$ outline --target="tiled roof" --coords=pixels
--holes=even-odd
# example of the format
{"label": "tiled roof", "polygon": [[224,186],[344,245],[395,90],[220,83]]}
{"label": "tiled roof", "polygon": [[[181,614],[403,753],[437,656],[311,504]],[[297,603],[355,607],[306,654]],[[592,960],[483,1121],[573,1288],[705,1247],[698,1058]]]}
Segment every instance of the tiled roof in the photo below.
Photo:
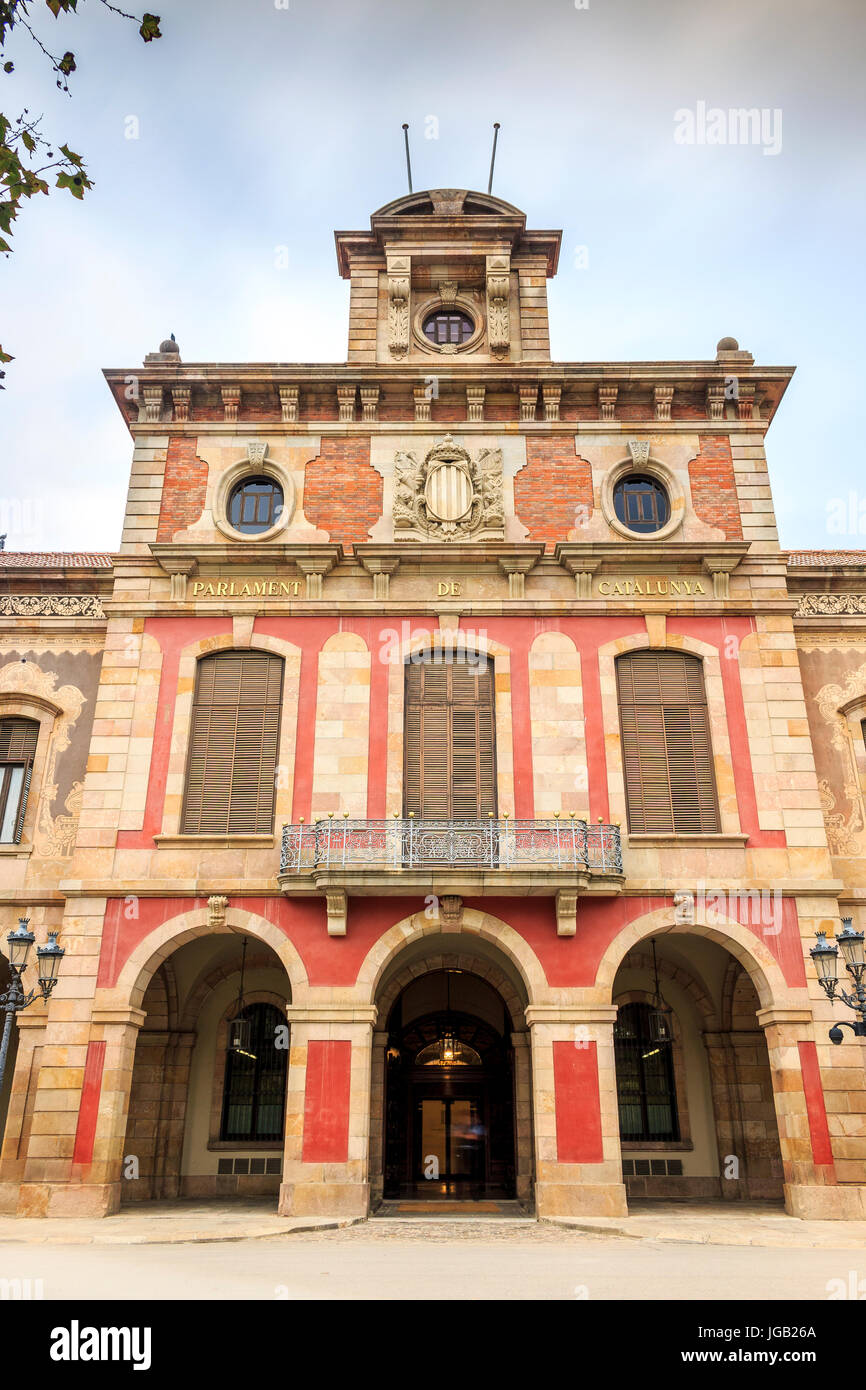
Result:
{"label": "tiled roof", "polygon": [[866,550],[797,550],[789,552],[789,566],[824,566],[833,567],[866,565]]}
{"label": "tiled roof", "polygon": [[17,552],[0,550],[0,567],[17,568],[111,568],[114,560],[110,554],[99,552]]}

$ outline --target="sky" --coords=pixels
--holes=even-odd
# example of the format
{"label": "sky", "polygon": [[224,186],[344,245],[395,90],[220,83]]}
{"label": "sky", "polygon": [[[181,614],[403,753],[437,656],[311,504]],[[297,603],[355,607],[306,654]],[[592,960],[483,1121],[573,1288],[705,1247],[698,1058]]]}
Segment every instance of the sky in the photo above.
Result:
{"label": "sky", "polygon": [[[3,111],[43,111],[45,132],[83,154],[96,187],[79,203],[62,191],[31,200],[16,223],[13,255],[0,259],[0,342],[13,356],[0,397],[0,523],[9,550],[114,549],[119,542],[132,443],[100,372],[106,367],[133,369],[173,331],[185,361],[342,361],[346,355],[348,288],[337,272],[332,230],[366,228],[372,211],[407,191],[401,124],[410,122],[414,187],[487,187],[493,121],[501,123],[493,192],[525,211],[529,227],[564,230],[559,274],[549,285],[552,356],[567,361],[712,359],[718,338],[731,334],[763,364],[798,368],[767,438],[767,448],[782,544],[791,548],[866,548],[866,491],[857,410],[864,385],[864,156],[866,128],[866,5],[850,0],[410,0],[148,0],[161,16],[163,38],[148,45],[97,0],[79,0],[79,13],[54,20],[42,0],[31,0],[31,21],[46,46],[77,55],[70,97],[56,91],[49,65],[21,28],[6,45],[16,72],[0,76]],[[741,108],[764,111],[764,133],[753,141],[688,143],[689,116]]]}

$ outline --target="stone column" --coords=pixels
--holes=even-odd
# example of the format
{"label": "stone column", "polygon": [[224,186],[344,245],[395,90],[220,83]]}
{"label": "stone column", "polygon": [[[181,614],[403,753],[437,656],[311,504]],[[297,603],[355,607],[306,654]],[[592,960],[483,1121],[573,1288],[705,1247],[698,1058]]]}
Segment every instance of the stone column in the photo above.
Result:
{"label": "stone column", "polygon": [[529,1005],[525,1014],[532,1033],[533,1106],[536,1142],[536,1206],[539,1217],[589,1215],[625,1215],[628,1209],[622,1176],[613,1041],[616,1006],[591,1005]]}
{"label": "stone column", "polygon": [[39,1067],[41,1048],[45,1036],[46,1014],[44,1008],[35,1003],[31,1008],[18,1014],[14,1026],[17,1031],[17,1049],[14,1055],[14,1071],[12,1076],[0,1160],[0,1212],[13,1215],[17,1208],[19,1185],[24,1172],[31,1117],[27,1112],[27,1098],[33,1094]]}
{"label": "stone column", "polygon": [[378,1030],[372,1036],[371,1093],[370,1144],[370,1171],[369,1175],[371,1204],[374,1209],[382,1199],[384,1186],[384,1129],[385,1117],[386,1055],[389,1032]]}
{"label": "stone column", "polygon": [[761,1009],[757,1016],[767,1040],[784,1174],[785,1207],[789,1214],[805,1219],[866,1219],[866,1184],[838,1184],[831,1148],[822,1077],[819,1073],[811,1009],[780,1007]]}
{"label": "stone column", "polygon": [[514,1051],[514,1113],[516,1156],[516,1195],[519,1201],[528,1205],[532,1204],[534,1184],[531,1052],[531,1036],[529,1031],[512,1032],[511,1040]]}
{"label": "stone column", "polygon": [[279,1210],[282,1215],[306,1214],[365,1217],[369,1212],[369,1162],[372,1041],[376,1010],[373,1006],[354,1006],[315,1001],[286,1010],[291,1032],[287,1090],[285,1148]]}
{"label": "stone column", "polygon": [[[130,1007],[92,1010],[87,1046],[75,1048],[77,1065],[61,1068],[56,1056],[62,1051],[50,1012],[25,1172],[19,1193],[18,1214],[30,1216],[103,1216],[117,1211],[120,1204],[121,1171],[134,1056],[139,1029],[146,1015],[143,1010]],[[65,1103],[74,1095],[75,1106]]]}

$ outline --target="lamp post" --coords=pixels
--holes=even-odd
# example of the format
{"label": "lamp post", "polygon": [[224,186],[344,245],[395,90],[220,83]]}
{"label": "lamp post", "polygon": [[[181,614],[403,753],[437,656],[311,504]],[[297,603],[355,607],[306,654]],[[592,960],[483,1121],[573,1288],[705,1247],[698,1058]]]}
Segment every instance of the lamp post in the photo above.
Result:
{"label": "lamp post", "polygon": [[38,974],[38,988],[25,993],[22,983],[22,978],[35,937],[29,930],[29,919],[20,917],[17,929],[9,933],[7,937],[11,977],[7,988],[0,996],[0,1008],[6,1012],[0,1048],[0,1089],[2,1087],[9,1044],[15,1015],[30,1005],[38,997],[47,1002],[57,981],[60,964],[65,953],[64,949],[57,945],[57,932],[49,932],[47,944],[37,948]]}
{"label": "lamp post", "polygon": [[[830,1040],[838,1046],[843,1039],[842,1027],[849,1027],[856,1037],[866,1037],[866,986],[863,979],[866,974],[866,958],[864,954],[864,933],[852,929],[852,918],[842,918],[843,928],[833,943],[827,941],[825,932],[816,932],[817,944],[810,950],[810,954],[816,963],[819,981],[831,1001],[838,998],[859,1015],[854,1022],[845,1021],[832,1027],[829,1032]],[[846,969],[854,981],[854,992],[843,990],[837,979],[838,958],[840,948]]]}

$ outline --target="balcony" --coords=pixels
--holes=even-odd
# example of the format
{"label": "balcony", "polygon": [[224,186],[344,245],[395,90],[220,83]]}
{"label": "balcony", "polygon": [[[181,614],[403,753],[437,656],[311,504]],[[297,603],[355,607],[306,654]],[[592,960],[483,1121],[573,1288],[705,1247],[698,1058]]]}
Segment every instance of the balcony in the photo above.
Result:
{"label": "balcony", "polygon": [[347,897],[355,895],[433,895],[437,897],[524,896],[556,896],[559,934],[572,935],[578,894],[613,896],[622,891],[623,869],[619,826],[601,823],[594,825],[576,818],[535,820],[426,821],[410,817],[374,820],[326,818],[312,825],[292,824],[283,826],[279,882],[285,894],[327,894],[330,934],[344,935]]}

